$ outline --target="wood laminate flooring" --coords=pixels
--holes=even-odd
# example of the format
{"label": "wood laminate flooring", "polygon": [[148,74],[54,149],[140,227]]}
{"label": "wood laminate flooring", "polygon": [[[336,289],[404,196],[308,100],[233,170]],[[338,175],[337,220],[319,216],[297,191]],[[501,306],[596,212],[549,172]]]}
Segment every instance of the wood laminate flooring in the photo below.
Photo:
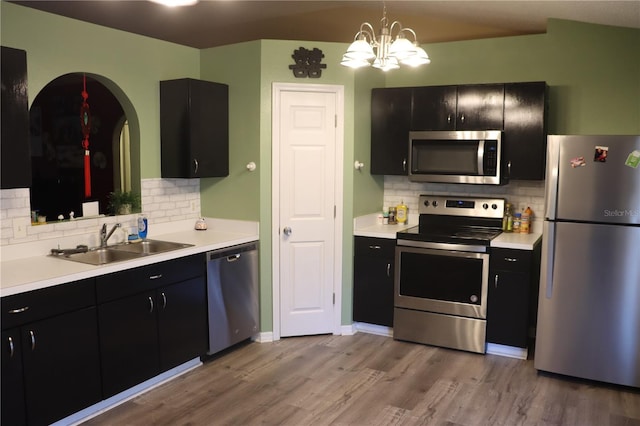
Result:
{"label": "wood laminate flooring", "polygon": [[352,336],[315,336],[287,338],[271,343],[250,343],[208,361],[202,366],[88,421],[84,425],[413,425],[469,426],[474,425],[503,425],[640,426],[640,390],[591,382],[536,372],[532,360],[524,361],[492,355],[482,355],[397,341],[387,337],[358,333]]}

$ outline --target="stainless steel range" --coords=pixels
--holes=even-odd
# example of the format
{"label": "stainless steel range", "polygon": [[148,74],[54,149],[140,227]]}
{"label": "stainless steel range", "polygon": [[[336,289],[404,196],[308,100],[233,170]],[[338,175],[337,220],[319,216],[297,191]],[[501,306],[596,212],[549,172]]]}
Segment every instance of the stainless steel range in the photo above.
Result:
{"label": "stainless steel range", "polygon": [[452,197],[428,195],[421,195],[419,201],[419,225],[397,234],[394,306],[394,339],[409,341],[481,353],[485,352],[487,296],[489,269],[489,247],[491,240],[501,233],[505,199],[495,198]]}

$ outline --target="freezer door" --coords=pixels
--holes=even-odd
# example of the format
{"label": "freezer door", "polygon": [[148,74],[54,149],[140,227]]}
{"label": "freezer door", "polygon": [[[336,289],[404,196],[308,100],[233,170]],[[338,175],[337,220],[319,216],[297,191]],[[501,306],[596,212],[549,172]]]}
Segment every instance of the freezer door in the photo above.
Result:
{"label": "freezer door", "polygon": [[534,364],[537,369],[561,374],[630,386],[640,387],[640,264],[638,254],[640,250],[640,227],[632,226],[545,222],[539,302],[535,357]]}
{"label": "freezer door", "polygon": [[547,203],[545,217],[552,219],[586,221],[610,223],[625,223],[640,224],[640,168],[634,160],[636,155],[640,157],[640,136],[554,136],[548,138]]}

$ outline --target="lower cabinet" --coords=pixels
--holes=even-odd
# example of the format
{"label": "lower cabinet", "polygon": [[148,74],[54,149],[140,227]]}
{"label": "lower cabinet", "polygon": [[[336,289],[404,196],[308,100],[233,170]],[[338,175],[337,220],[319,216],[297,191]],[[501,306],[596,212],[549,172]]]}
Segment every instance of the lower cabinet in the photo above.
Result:
{"label": "lower cabinet", "polygon": [[539,243],[533,251],[497,248],[491,250],[487,316],[487,342],[522,348],[528,347],[530,328],[535,327],[535,319],[537,308],[537,293],[539,273],[540,251]]}
{"label": "lower cabinet", "polygon": [[[100,327],[100,348],[102,359],[103,391],[105,399],[110,397],[189,360],[205,354],[207,349],[207,305],[204,255],[172,261],[108,275],[97,279],[98,301],[98,315]],[[121,288],[113,288],[112,283]]]}
{"label": "lower cabinet", "polygon": [[97,402],[102,399],[98,330],[93,279],[2,298],[2,327],[11,327],[2,331],[3,346],[2,355],[2,425],[43,425],[52,423]]}
{"label": "lower cabinet", "polygon": [[395,239],[388,239],[365,237],[355,237],[354,278],[353,307],[353,320],[377,325],[393,327],[394,272]]}

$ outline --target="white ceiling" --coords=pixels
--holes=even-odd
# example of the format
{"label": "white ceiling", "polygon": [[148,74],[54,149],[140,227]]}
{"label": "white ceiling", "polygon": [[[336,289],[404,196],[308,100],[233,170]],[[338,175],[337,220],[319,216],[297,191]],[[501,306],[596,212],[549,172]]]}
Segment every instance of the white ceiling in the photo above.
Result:
{"label": "white ceiling", "polygon": [[545,33],[548,17],[624,27],[640,28],[640,0],[622,1],[597,1],[585,0],[563,1],[544,0],[496,1],[477,0],[417,1],[334,1],[202,0],[194,6],[179,8],[169,8],[147,1],[102,0],[84,1],[30,1],[12,1],[18,4],[101,25],[197,48],[205,48],[259,39],[300,40],[310,41],[351,42],[362,21],[369,21],[378,31],[384,3],[390,21],[397,20],[416,31],[420,43],[438,42],[517,35]]}

